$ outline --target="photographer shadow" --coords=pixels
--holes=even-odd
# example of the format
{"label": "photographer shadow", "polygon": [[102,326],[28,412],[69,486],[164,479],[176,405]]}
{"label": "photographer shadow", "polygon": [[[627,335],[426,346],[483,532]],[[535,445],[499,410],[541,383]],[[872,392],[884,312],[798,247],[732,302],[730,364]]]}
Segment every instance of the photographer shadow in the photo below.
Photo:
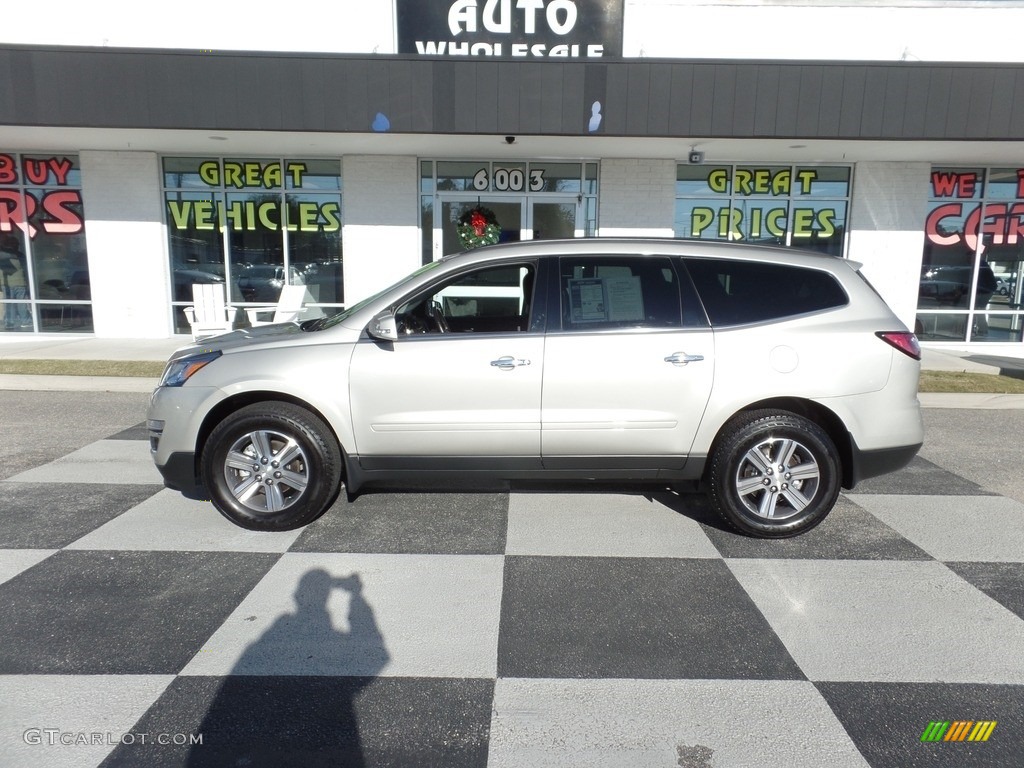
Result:
{"label": "photographer shadow", "polygon": [[[362,593],[362,581],[357,573],[340,579],[319,568],[304,573],[295,592],[296,611],[279,617],[269,629],[245,651],[228,677],[218,679],[220,685],[199,727],[204,742],[191,747],[186,766],[291,766],[345,765],[357,768],[366,764],[356,711],[356,699],[390,660],[375,618]],[[328,603],[336,588],[349,594],[348,631],[334,627]]]}

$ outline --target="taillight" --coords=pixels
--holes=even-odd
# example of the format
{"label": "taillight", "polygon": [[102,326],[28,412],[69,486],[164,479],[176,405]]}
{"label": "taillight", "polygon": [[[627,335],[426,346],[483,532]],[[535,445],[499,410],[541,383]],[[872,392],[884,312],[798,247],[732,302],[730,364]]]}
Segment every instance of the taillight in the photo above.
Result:
{"label": "taillight", "polygon": [[921,348],[916,335],[908,331],[901,331],[897,332],[877,332],[876,335],[881,339],[900,351],[916,360],[921,360]]}

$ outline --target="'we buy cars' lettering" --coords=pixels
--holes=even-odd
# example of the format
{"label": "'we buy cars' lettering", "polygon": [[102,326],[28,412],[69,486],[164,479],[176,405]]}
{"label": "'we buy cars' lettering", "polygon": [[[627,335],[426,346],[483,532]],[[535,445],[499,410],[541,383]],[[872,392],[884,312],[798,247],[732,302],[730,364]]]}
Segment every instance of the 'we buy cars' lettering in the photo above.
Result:
{"label": "'we buy cars' lettering", "polygon": [[[925,233],[928,241],[937,245],[948,246],[961,243],[973,252],[979,248],[979,239],[988,236],[987,242],[981,242],[981,253],[988,243],[995,246],[1004,245],[1015,245],[1024,240],[1024,201],[980,203],[949,202],[937,205],[930,211],[926,222]],[[970,200],[977,194],[981,180],[978,172],[933,171],[931,175],[932,196],[939,199],[948,198]],[[1017,198],[1024,198],[1024,169],[1017,169]]]}
{"label": "'we buy cars' lettering", "polygon": [[[84,224],[81,208],[82,202],[80,189],[33,189],[23,192],[16,187],[0,187],[0,232],[11,232],[16,227],[27,233],[31,238],[35,238],[40,228],[48,234],[75,234],[83,230]],[[66,186],[74,164],[68,158],[55,156],[47,158],[23,158],[20,167],[13,155],[0,152],[0,185],[14,185],[20,182],[33,185]]]}

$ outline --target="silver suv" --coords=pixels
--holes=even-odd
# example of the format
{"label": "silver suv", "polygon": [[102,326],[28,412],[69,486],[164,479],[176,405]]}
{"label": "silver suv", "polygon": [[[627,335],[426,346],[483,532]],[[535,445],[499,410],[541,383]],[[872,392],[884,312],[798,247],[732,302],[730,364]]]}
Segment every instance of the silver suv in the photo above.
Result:
{"label": "silver suv", "polygon": [[842,488],[907,465],[923,441],[918,395],[919,344],[859,273],[857,263],[819,254],[728,244],[602,238],[522,243],[483,248],[431,262],[396,285],[332,317],[230,332],[174,353],[153,396],[148,416],[152,455],[168,487],[211,501],[222,514],[244,528],[273,531],[305,526],[332,505],[342,489],[349,495],[375,487],[479,487],[480,481],[554,480],[612,480],[707,488],[714,508],[731,527],[755,537],[786,537],[810,530],[831,511]]}

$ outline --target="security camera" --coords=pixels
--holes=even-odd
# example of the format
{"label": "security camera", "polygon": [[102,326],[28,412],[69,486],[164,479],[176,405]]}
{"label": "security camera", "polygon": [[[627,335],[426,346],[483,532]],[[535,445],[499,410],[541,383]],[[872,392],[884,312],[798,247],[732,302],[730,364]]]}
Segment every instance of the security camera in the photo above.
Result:
{"label": "security camera", "polygon": [[690,164],[701,164],[704,159],[704,153],[701,151],[693,150],[689,152],[688,160]]}
{"label": "security camera", "polygon": [[510,145],[515,143],[516,141],[516,137],[514,136],[505,136],[505,140],[506,144]]}

